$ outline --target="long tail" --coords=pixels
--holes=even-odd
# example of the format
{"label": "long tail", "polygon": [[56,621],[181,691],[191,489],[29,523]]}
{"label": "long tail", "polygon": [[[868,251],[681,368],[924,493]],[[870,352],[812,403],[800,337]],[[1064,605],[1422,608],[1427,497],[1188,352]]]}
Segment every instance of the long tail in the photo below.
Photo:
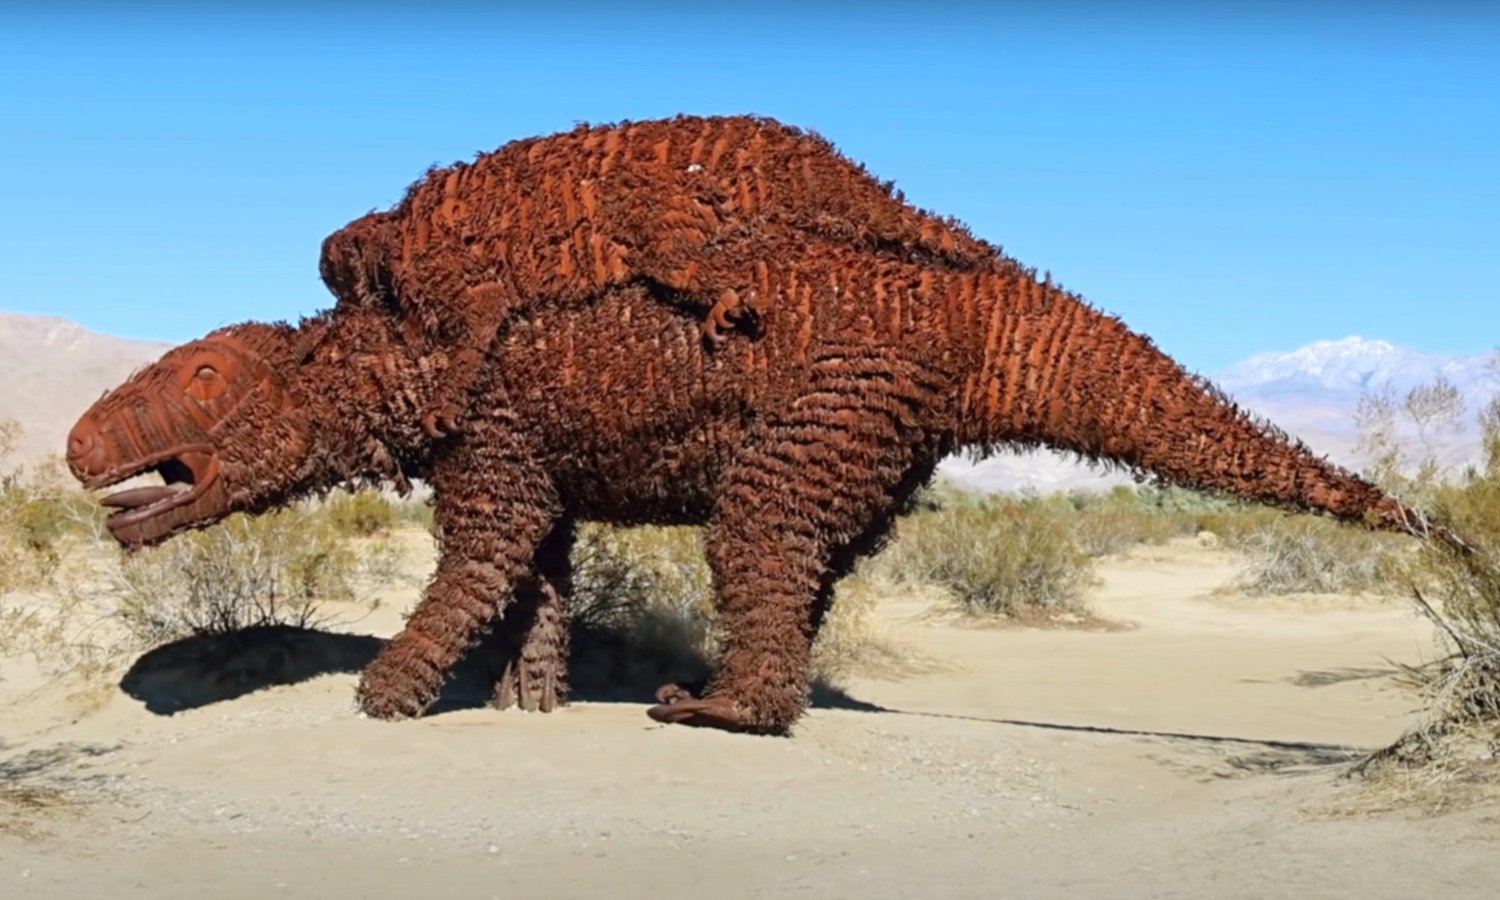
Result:
{"label": "long tail", "polygon": [[1426,534],[1460,549],[1468,545],[1358,476],[1311,452],[1300,442],[1244,410],[1206,380],[1185,370],[1146,338],[1066,292],[1019,268],[978,277],[972,285],[982,317],[969,314],[968,328],[956,327],[954,333],[967,333],[977,363],[963,396],[958,441],[967,445],[1043,444],[1150,474],[1179,485],[1217,491],[1295,509],[1319,511],[1381,529]]}

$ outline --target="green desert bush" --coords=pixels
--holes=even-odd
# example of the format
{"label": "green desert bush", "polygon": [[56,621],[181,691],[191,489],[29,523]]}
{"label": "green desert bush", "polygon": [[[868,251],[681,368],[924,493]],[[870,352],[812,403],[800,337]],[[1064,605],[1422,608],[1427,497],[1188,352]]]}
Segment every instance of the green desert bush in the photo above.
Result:
{"label": "green desert bush", "polygon": [[[821,641],[833,655],[847,657],[870,641],[874,597],[917,588],[941,587],[968,613],[1019,616],[1082,611],[1084,594],[1093,581],[1092,557],[1118,552],[1138,543],[1157,543],[1196,531],[1198,517],[1231,504],[1184,490],[1122,487],[1108,493],[1007,496],[973,493],[939,479],[917,493],[888,544],[840,583]],[[696,528],[618,528],[583,526],[575,553],[574,616],[593,621],[661,621],[665,612],[710,642],[712,613],[709,576],[702,557],[701,534]]]}
{"label": "green desert bush", "polygon": [[664,681],[694,681],[705,676],[713,650],[712,611],[708,570],[703,558],[700,528],[655,526],[622,528],[587,522],[580,527],[573,553],[573,581],[568,603],[573,645],[573,673],[575,687],[614,690],[627,686],[650,688]]}
{"label": "green desert bush", "polygon": [[395,507],[398,523],[417,526],[436,538],[438,532],[435,517],[435,511],[431,498],[420,498],[407,497],[396,503]]}
{"label": "green desert bush", "polygon": [[[1500,399],[1496,399],[1480,417],[1485,442],[1483,466],[1471,468],[1455,481],[1426,487],[1435,519],[1455,531],[1472,551],[1463,553],[1441,542],[1424,542],[1404,575],[1418,607],[1436,625],[1440,655],[1428,664],[1407,670],[1408,680],[1426,699],[1424,721],[1372,760],[1397,760],[1408,765],[1439,763],[1437,770],[1485,768],[1493,773],[1496,747],[1500,747]],[[1477,744],[1479,751],[1465,759],[1457,753],[1457,747]]]}
{"label": "green desert bush", "polygon": [[599,626],[630,630],[648,618],[681,620],[691,632],[705,634],[712,612],[709,570],[704,560],[701,529],[682,526],[646,526],[626,529],[587,522],[580,527],[572,556],[574,568],[569,614],[576,620]]}
{"label": "green desert bush", "polygon": [[347,536],[368,537],[388,533],[396,526],[399,517],[396,504],[380,491],[372,488],[363,488],[356,491],[341,491],[333,494],[324,502],[322,511],[336,531]]}
{"label": "green desert bush", "polygon": [[59,568],[63,542],[71,536],[86,535],[97,531],[102,522],[102,511],[90,498],[78,491],[69,489],[59,466],[53,461],[29,467],[10,461],[9,457],[22,431],[13,420],[0,421],[0,594],[10,591],[39,589],[51,583]]}
{"label": "green desert bush", "polygon": [[945,588],[965,611],[977,614],[1077,613],[1083,609],[1083,596],[1092,581],[1092,564],[1087,554],[1079,547],[1073,532],[1073,513],[1057,500],[1030,496],[1018,498],[995,495],[960,497],[939,509],[915,512],[900,523],[895,540],[880,553],[878,571],[898,583],[925,583]]}
{"label": "green desert bush", "polygon": [[[624,528],[588,523],[581,526],[573,553],[574,575],[569,607],[576,639],[582,648],[604,644],[640,661],[637,667],[670,668],[699,674],[716,649],[711,575],[704,557],[702,528],[679,526],[651,526]],[[841,580],[813,652],[816,678],[827,681],[854,669],[893,669],[899,652],[881,635],[874,621],[875,602],[895,589],[882,579],[858,573]]]}
{"label": "green desert bush", "polygon": [[1175,537],[1193,535],[1197,529],[1196,518],[1165,502],[1166,492],[1153,488],[1137,488],[1121,485],[1107,492],[1073,491],[1064,496],[1073,511],[1072,535],[1080,550],[1090,558],[1122,553],[1139,544],[1159,545]]}

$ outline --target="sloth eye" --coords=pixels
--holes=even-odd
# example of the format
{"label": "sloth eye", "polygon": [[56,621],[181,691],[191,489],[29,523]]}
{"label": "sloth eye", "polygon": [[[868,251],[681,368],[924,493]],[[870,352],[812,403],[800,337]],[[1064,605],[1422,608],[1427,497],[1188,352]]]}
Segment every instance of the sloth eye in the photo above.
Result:
{"label": "sloth eye", "polygon": [[228,385],[218,369],[212,365],[205,363],[196,367],[184,387],[190,395],[201,401],[212,401],[223,395],[227,389]]}

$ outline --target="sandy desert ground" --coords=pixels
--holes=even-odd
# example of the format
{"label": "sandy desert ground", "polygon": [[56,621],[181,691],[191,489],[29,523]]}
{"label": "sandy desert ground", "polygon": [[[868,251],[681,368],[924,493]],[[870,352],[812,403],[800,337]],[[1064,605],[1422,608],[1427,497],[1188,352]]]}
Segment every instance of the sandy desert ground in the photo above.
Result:
{"label": "sandy desert ground", "polygon": [[[1393,661],[1416,662],[1429,648],[1430,627],[1399,604],[1297,604],[1210,596],[1235,573],[1232,555],[1186,543],[1138,550],[1106,565],[1093,602],[1099,614],[1132,627],[1114,630],[982,628],[952,620],[908,599],[879,610],[892,634],[937,665],[898,679],[851,679],[843,694],[813,709],[793,739],[750,737],[654,725],[638,703],[582,702],[549,716],[464,707],[395,725],[359,718],[352,705],[353,669],[376,643],[371,638],[328,638],[281,647],[282,657],[345,653],[351,659],[299,660],[335,672],[162,714],[166,707],[248,662],[210,659],[195,670],[161,671],[87,706],[16,658],[4,662],[1,770],[13,787],[60,791],[67,803],[38,810],[0,807],[0,896],[9,898],[554,897],[1354,898],[1493,897],[1500,893],[1500,807],[1488,803],[1442,815],[1408,807],[1384,810],[1367,787],[1337,777],[1358,752],[1392,740],[1413,718],[1416,701],[1390,680]],[[351,631],[387,635],[399,625],[399,602]]]}

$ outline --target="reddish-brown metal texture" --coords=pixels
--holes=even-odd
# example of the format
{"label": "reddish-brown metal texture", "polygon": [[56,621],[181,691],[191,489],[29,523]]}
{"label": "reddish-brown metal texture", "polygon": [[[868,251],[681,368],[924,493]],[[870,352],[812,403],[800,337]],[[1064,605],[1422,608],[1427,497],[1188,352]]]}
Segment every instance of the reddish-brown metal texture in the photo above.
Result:
{"label": "reddish-brown metal texture", "polygon": [[[501,618],[498,701],[541,710],[564,701],[566,550],[574,520],[704,524],[723,651],[702,699],[668,686],[651,714],[661,720],[764,733],[785,733],[806,706],[810,649],[837,578],[884,539],[897,511],[946,454],[959,449],[1044,444],[1193,486],[1400,530],[1419,517],[1370,485],[1252,417],[1117,321],[1006,257],[964,267],[915,259],[766,220],[715,243],[712,252],[725,271],[751,271],[762,306],[759,336],[734,336],[716,349],[702,341],[700,312],[666,301],[648,284],[615,286],[571,302],[516,307],[487,346],[445,345],[416,308],[390,311],[348,303],[294,327],[246,324],[172,351],[102,400],[74,431],[70,461],[84,483],[99,487],[181,456],[192,474],[214,471],[215,492],[201,496],[187,521],[157,511],[158,495],[127,496],[129,527],[112,529],[125,544],[149,543],[237,509],[258,510],[349,481],[427,478],[435,491],[442,543],[438,570],[411,618],[361,676],[359,705],[371,715],[395,719],[424,711],[464,649]],[[473,377],[464,433],[434,438],[422,424],[460,358]],[[197,387],[199,360],[213,357],[226,384]]]}
{"label": "reddish-brown metal texture", "polygon": [[[370,213],[327,237],[319,260],[323,280],[341,303],[396,311],[430,347],[483,348],[503,322],[519,308],[585,302],[607,288],[643,278],[676,292],[679,300],[702,311],[705,336],[718,345],[735,320],[754,317],[767,301],[758,291],[765,260],[726,257],[717,251],[724,242],[777,229],[834,240],[888,255],[961,268],[987,264],[998,252],[954,221],[917,209],[816,135],[761,116],[682,117],[576,128],[567,132],[515,141],[466,163],[431,169],[392,210]],[[479,361],[456,356],[428,425],[436,435],[454,428]]]}

